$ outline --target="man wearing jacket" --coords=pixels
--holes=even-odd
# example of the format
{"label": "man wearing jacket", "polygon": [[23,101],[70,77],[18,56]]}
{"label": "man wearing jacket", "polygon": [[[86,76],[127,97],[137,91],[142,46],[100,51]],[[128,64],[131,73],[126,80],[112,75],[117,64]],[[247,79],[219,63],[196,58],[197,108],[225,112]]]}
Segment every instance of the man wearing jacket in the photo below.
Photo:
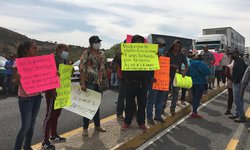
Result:
{"label": "man wearing jacket", "polygon": [[246,122],[246,119],[244,111],[244,105],[243,98],[240,94],[241,84],[241,80],[247,67],[247,65],[244,61],[239,55],[239,52],[236,48],[232,53],[232,58],[234,61],[232,76],[233,90],[233,97],[236,107],[236,113],[233,115],[229,116],[230,119],[234,119],[234,121],[240,123],[242,122]]}

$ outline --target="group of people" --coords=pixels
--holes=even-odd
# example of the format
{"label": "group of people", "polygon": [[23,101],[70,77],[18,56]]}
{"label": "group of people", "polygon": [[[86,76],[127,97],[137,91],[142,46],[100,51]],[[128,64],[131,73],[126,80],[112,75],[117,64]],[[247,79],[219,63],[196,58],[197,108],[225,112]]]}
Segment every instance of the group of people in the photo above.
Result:
{"label": "group of people", "polygon": [[[171,115],[175,115],[176,106],[179,94],[179,88],[172,85],[176,73],[180,73],[183,77],[187,75],[192,77],[193,83],[192,90],[182,89],[182,99],[185,105],[185,94],[188,90],[192,95],[192,113],[190,117],[195,118],[203,118],[197,112],[202,96],[208,87],[208,79],[211,74],[211,67],[214,63],[214,59],[205,45],[203,53],[192,52],[183,50],[181,42],[178,40],[174,41],[170,49],[167,49],[164,39],[159,38],[153,43],[158,44],[158,51],[157,55],[160,57],[170,57],[170,88],[169,92],[165,91],[156,90],[152,88],[152,84],[158,80],[154,78],[154,71],[121,71],[121,60],[122,54],[120,48],[115,56],[113,62],[117,67],[117,73],[119,77],[119,90],[116,110],[117,118],[124,121],[120,129],[124,131],[129,129],[133,119],[133,115],[137,115],[137,122],[140,129],[146,132],[147,128],[145,122],[147,117],[148,124],[155,124],[155,121],[164,122],[162,114],[166,113],[165,109],[170,92],[172,97],[170,111]],[[106,60],[103,54],[100,50],[102,40],[97,36],[91,36],[89,39],[90,46],[84,50],[81,56],[79,65],[80,77],[80,86],[83,91],[90,89],[101,93],[105,90],[109,83],[105,66]],[[25,150],[31,150],[31,142],[37,115],[40,108],[42,97],[41,93],[26,94],[20,82],[20,75],[14,62],[13,67],[14,76],[13,81],[19,85],[18,92],[18,102],[21,115],[22,126],[17,136],[14,149],[19,150],[23,148]],[[231,105],[233,99],[236,105],[236,114],[232,118],[242,122],[244,121],[243,97],[244,89],[248,83],[250,74],[249,66],[242,81],[241,80],[246,69],[244,62],[238,55],[237,51],[228,52],[228,56],[234,60],[234,62],[225,66],[225,72],[229,72],[231,77],[228,76],[228,83],[232,82],[232,88],[228,87],[229,91],[232,95],[229,96],[229,105]],[[44,137],[42,144],[43,149],[53,150],[55,148],[52,142],[66,142],[66,138],[58,136],[57,127],[58,119],[62,109],[54,109],[54,103],[57,96],[56,89],[45,91],[46,105],[47,109],[43,125]],[[17,58],[32,57],[37,56],[37,47],[35,43],[30,40],[19,45],[17,52]],[[69,52],[68,46],[64,44],[59,44],[56,49],[54,56],[57,68],[58,70],[60,64],[67,64]],[[107,132],[101,127],[100,120],[100,107],[93,118],[96,132]],[[83,136],[88,136],[89,119],[83,116]],[[145,38],[139,35],[132,36],[132,43],[145,43]],[[232,106],[229,106],[227,111],[231,113]],[[153,118],[153,110],[155,110],[155,115]]]}

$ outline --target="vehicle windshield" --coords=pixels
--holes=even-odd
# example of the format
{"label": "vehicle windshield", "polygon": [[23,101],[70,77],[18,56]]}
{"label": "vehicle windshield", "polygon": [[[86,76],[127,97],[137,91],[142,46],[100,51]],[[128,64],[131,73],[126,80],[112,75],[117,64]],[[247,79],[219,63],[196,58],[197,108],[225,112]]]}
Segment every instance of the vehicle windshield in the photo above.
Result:
{"label": "vehicle windshield", "polygon": [[207,45],[208,47],[208,49],[220,49],[220,42],[218,41],[208,41],[204,42],[197,42],[196,45],[196,49],[198,50],[202,50],[203,48],[203,46]]}

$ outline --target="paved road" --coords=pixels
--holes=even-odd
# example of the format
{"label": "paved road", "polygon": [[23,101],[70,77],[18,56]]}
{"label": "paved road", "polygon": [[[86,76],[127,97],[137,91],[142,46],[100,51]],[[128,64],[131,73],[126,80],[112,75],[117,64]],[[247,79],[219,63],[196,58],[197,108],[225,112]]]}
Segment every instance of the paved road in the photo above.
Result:
{"label": "paved road", "polygon": [[[143,148],[147,150],[224,150],[227,146],[232,137],[236,134],[236,131],[240,125],[245,130],[243,131],[244,135],[241,136],[242,143],[243,144],[239,145],[240,149],[250,149],[250,145],[249,143],[250,137],[246,130],[244,126],[234,122],[224,115],[225,110],[227,105],[226,101],[227,97],[227,93],[224,93],[216,98],[216,99],[200,110],[200,114],[205,118],[203,119],[196,119],[188,118],[184,121],[168,132],[160,136],[158,134],[158,139],[154,138],[147,143],[138,149]],[[248,100],[249,95],[246,94],[245,99],[245,108],[248,108],[250,106],[250,102]]]}
{"label": "paved road", "polygon": [[[0,121],[1,119],[0,126],[0,150],[9,150],[13,149],[17,132],[19,131],[21,124],[20,115],[17,101],[18,102],[16,97],[9,97],[11,98],[4,99],[0,99]],[[59,119],[58,130],[59,134],[72,130],[81,126],[82,124],[82,117],[63,109],[62,113]],[[101,118],[102,118],[115,114],[115,109],[116,105],[115,103],[117,95],[118,94],[114,91],[109,90],[105,92],[104,91],[103,98],[101,105]],[[45,100],[43,100],[40,109],[38,116],[34,134],[33,139],[33,144],[35,144],[42,141],[42,125],[45,115],[46,108],[45,107]]]}

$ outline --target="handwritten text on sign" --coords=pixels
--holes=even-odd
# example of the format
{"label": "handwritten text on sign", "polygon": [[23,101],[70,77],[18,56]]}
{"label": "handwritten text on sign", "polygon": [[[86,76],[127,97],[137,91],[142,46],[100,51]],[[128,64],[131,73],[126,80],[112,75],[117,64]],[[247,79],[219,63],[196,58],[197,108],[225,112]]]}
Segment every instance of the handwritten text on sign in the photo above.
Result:
{"label": "handwritten text on sign", "polygon": [[148,70],[148,71],[152,70],[156,70],[160,69],[159,64],[157,52],[158,52],[158,45],[156,44],[152,44],[134,43],[122,43],[121,46],[122,56],[121,54],[122,60],[122,70],[125,71],[134,71],[139,70],[143,71]]}
{"label": "handwritten text on sign", "polygon": [[96,113],[100,105],[101,101],[101,93],[88,89],[87,88],[87,92],[83,92],[79,84],[72,84],[71,91],[72,98],[71,99],[72,105],[69,107],[63,107],[66,109],[77,114],[85,117],[89,119],[92,119]]}
{"label": "handwritten text on sign", "polygon": [[54,56],[53,54],[49,55],[39,56],[34,57],[18,58],[16,59],[16,63],[18,71],[21,77],[21,82],[22,86],[27,94],[30,94],[38,92],[44,91],[55,88],[60,87],[59,78],[57,75],[57,71]]}
{"label": "handwritten text on sign", "polygon": [[161,57],[159,58],[160,66],[160,70],[158,70],[154,71],[154,77],[157,81],[153,83],[153,87],[152,88],[156,90],[169,91],[169,87],[170,79],[169,81],[170,71],[170,58],[168,57]]}
{"label": "handwritten text on sign", "polygon": [[57,109],[72,105],[71,104],[71,77],[73,66],[69,65],[60,64],[59,66],[60,80],[60,88],[58,88],[56,89],[57,95],[54,105],[54,109]]}

